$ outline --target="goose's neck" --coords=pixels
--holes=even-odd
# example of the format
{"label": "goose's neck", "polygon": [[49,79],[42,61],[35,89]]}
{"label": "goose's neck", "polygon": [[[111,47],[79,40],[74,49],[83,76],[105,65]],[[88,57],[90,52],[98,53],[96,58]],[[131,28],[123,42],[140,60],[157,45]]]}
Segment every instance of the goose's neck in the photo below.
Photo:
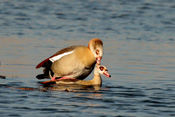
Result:
{"label": "goose's neck", "polygon": [[96,66],[94,72],[94,77],[91,81],[94,85],[98,85],[101,86],[102,82],[101,76],[100,75],[98,71],[98,68]]}

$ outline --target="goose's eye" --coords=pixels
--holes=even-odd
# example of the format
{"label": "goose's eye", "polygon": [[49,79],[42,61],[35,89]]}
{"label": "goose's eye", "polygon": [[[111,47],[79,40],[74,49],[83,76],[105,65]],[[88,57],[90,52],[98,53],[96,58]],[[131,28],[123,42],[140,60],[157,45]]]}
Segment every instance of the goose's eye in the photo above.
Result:
{"label": "goose's eye", "polygon": [[100,66],[99,68],[102,72],[104,69],[104,67]]}
{"label": "goose's eye", "polygon": [[98,49],[97,48],[96,53],[98,56],[100,51]]}

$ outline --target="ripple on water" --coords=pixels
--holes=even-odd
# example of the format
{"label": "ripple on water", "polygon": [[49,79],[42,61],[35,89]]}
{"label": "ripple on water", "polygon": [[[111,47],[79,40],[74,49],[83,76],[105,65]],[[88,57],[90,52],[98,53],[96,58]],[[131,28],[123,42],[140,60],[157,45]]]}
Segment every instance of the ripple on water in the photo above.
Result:
{"label": "ripple on water", "polygon": [[[174,25],[175,17],[171,14],[175,14],[175,2],[172,0],[150,1],[142,0],[103,0],[99,1],[89,0],[84,1],[78,0],[75,2],[70,2],[66,0],[59,1],[55,0],[28,0],[24,1],[20,0],[1,0],[0,15],[0,35],[5,37],[0,37],[1,42],[0,45],[0,64],[0,75],[5,75],[7,79],[0,79],[0,115],[3,116],[103,116],[140,117],[175,116],[175,89],[174,79],[175,73],[175,55],[175,40],[174,33],[175,29]],[[87,45],[90,38],[101,38],[104,43],[104,52],[103,63],[109,67],[109,71],[113,77],[109,80],[105,78],[101,90],[97,91],[93,88],[70,90],[65,91],[59,88],[58,89],[51,87],[47,88],[40,86],[35,78],[36,75],[42,72],[43,69],[35,70],[35,65],[40,61],[60,49],[67,46],[80,44]],[[16,87],[14,88],[6,88],[8,87]]]}

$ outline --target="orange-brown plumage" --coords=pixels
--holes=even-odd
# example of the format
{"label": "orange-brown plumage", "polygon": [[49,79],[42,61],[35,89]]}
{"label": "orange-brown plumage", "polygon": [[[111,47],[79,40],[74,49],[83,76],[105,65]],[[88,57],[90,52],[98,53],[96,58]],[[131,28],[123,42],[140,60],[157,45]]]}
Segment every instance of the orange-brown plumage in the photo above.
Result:
{"label": "orange-brown plumage", "polygon": [[56,81],[51,81],[53,80],[48,81],[40,82],[45,85],[50,84],[65,85],[82,85],[97,86],[101,86],[102,84],[102,80],[100,74],[102,74],[108,77],[112,77],[111,76],[108,72],[107,68],[105,66],[101,65],[99,65],[97,64],[94,71],[94,77],[93,79],[88,81],[75,79],[59,79]]}
{"label": "orange-brown plumage", "polygon": [[[83,79],[87,77],[92,71],[96,62],[99,64],[103,54],[103,42],[99,39],[93,39],[89,41],[88,47],[80,45],[76,46],[71,46],[63,49],[59,51],[50,57],[46,59],[37,65],[36,68],[44,67],[45,68],[44,73],[48,75],[49,72],[50,74],[50,76],[53,77],[65,77],[72,78]],[[40,78],[38,77],[43,77],[43,74],[36,77]]]}

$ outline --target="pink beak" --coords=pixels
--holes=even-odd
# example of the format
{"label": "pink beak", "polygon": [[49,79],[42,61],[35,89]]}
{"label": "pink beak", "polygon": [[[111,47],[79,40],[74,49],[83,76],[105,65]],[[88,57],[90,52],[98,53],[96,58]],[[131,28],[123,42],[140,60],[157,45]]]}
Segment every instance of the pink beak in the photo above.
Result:
{"label": "pink beak", "polygon": [[112,76],[107,72],[109,71],[106,71],[102,73],[104,74],[104,75],[110,78]]}
{"label": "pink beak", "polygon": [[96,63],[99,65],[100,65],[102,57],[97,57],[96,59]]}

